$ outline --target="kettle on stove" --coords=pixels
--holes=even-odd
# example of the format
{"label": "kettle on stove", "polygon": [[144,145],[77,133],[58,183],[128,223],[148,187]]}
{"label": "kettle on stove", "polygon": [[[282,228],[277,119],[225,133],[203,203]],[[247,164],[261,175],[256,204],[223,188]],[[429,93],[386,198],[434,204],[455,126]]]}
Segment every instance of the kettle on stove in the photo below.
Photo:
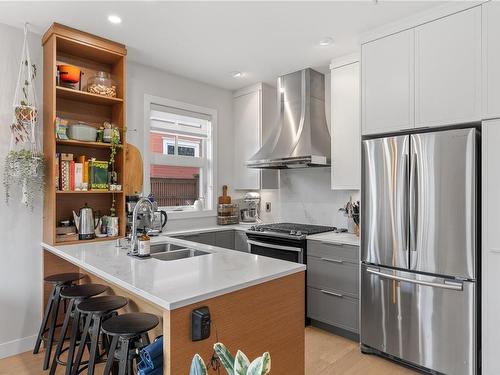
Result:
{"label": "kettle on stove", "polygon": [[73,210],[73,215],[76,227],[78,231],[79,235],[79,240],[89,240],[95,238],[95,231],[100,222],[100,219],[95,225],[94,220],[94,213],[92,208],[88,207],[87,203],[85,203],[85,206],[80,208],[78,216]]}

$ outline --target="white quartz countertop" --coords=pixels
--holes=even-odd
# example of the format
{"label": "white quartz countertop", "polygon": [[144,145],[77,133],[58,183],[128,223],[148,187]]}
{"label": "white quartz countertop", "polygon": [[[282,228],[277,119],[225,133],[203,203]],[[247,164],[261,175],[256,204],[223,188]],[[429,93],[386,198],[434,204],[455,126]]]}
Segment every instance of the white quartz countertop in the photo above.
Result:
{"label": "white quartz countertop", "polygon": [[[171,310],[288,275],[306,270],[305,265],[270,258],[163,236],[152,238],[152,244],[167,242],[209,252],[211,254],[170,261],[164,261],[153,258],[138,259],[127,255],[127,250],[116,246],[116,241],[111,241],[81,244],[52,246],[42,243],[42,247],[54,254],[109,282],[117,285],[167,310]],[[226,225],[225,229],[234,229]]]}
{"label": "white quartz countertop", "polygon": [[327,243],[336,244],[336,243],[349,245],[356,246],[360,246],[360,238],[354,234],[350,233],[342,233],[327,232],[308,236],[307,237],[308,240],[315,240]]}
{"label": "white quartz countertop", "polygon": [[245,231],[249,230],[253,226],[257,224],[253,223],[243,224],[239,224],[231,225],[216,225],[198,228],[187,229],[177,230],[170,230],[168,229],[163,231],[162,234],[168,236],[174,236],[195,234],[211,232],[219,231],[234,230]]}
{"label": "white quartz countertop", "polygon": [[[194,229],[176,230],[168,230],[163,232],[164,235],[173,236],[185,235],[228,230],[233,230],[248,231],[250,227],[257,224],[240,224],[236,225],[217,225]],[[360,246],[360,238],[351,233],[342,233],[326,232],[324,233],[306,236],[308,240],[316,240],[333,244],[337,243],[355,246]]]}

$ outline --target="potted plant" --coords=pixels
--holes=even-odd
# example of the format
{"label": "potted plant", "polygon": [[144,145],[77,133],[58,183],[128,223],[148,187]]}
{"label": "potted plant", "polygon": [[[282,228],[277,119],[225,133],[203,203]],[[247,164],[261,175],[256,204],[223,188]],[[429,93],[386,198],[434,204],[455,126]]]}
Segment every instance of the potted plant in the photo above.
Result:
{"label": "potted plant", "polygon": [[[271,359],[270,355],[267,351],[261,356],[250,362],[246,355],[238,349],[236,356],[234,358],[227,348],[221,343],[217,343],[213,345],[215,353],[225,369],[228,375],[265,375],[269,373],[271,368]],[[193,358],[190,371],[190,375],[207,375],[207,369],[205,364],[200,356],[197,353]]]}
{"label": "potted plant", "polygon": [[4,177],[5,197],[7,204],[9,201],[12,185],[16,184],[22,186],[22,202],[28,207],[33,208],[34,199],[35,195],[41,191],[44,184],[44,158],[42,154],[24,150],[18,151],[10,151],[7,155],[4,167]]}

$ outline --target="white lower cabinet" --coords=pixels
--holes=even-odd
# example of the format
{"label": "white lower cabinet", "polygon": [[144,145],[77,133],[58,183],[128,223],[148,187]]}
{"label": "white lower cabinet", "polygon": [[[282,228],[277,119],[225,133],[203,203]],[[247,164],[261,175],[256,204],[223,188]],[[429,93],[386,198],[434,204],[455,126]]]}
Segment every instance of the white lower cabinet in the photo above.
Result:
{"label": "white lower cabinet", "polygon": [[498,353],[498,339],[500,335],[500,300],[498,292],[500,284],[500,197],[499,189],[500,182],[500,120],[483,121],[482,132],[482,268],[481,272],[482,280],[482,375],[500,375],[500,357]]}
{"label": "white lower cabinet", "polygon": [[233,99],[234,159],[233,168],[234,184],[233,189],[238,190],[279,189],[278,171],[274,170],[264,170],[248,168],[245,163],[258,151],[276,123],[277,115],[277,99],[276,90],[272,87],[262,83],[240,90],[234,93]]}
{"label": "white lower cabinet", "polygon": [[360,116],[360,94],[359,90],[360,84],[359,78],[360,74],[359,60],[355,59],[344,65],[336,66],[332,61],[331,70],[331,146],[332,163],[331,170],[331,186],[333,190],[360,190],[361,169],[360,156],[361,152],[360,145],[361,139]]}

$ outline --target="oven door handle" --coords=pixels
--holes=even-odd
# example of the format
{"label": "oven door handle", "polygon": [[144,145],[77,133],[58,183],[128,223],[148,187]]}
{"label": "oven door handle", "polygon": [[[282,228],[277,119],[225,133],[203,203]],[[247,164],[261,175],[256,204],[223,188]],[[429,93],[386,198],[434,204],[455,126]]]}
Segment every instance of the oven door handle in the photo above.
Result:
{"label": "oven door handle", "polygon": [[301,253],[303,250],[302,248],[298,247],[287,246],[272,244],[255,241],[251,240],[246,240],[249,245],[261,246],[262,247],[273,249],[288,251],[292,251]]}

